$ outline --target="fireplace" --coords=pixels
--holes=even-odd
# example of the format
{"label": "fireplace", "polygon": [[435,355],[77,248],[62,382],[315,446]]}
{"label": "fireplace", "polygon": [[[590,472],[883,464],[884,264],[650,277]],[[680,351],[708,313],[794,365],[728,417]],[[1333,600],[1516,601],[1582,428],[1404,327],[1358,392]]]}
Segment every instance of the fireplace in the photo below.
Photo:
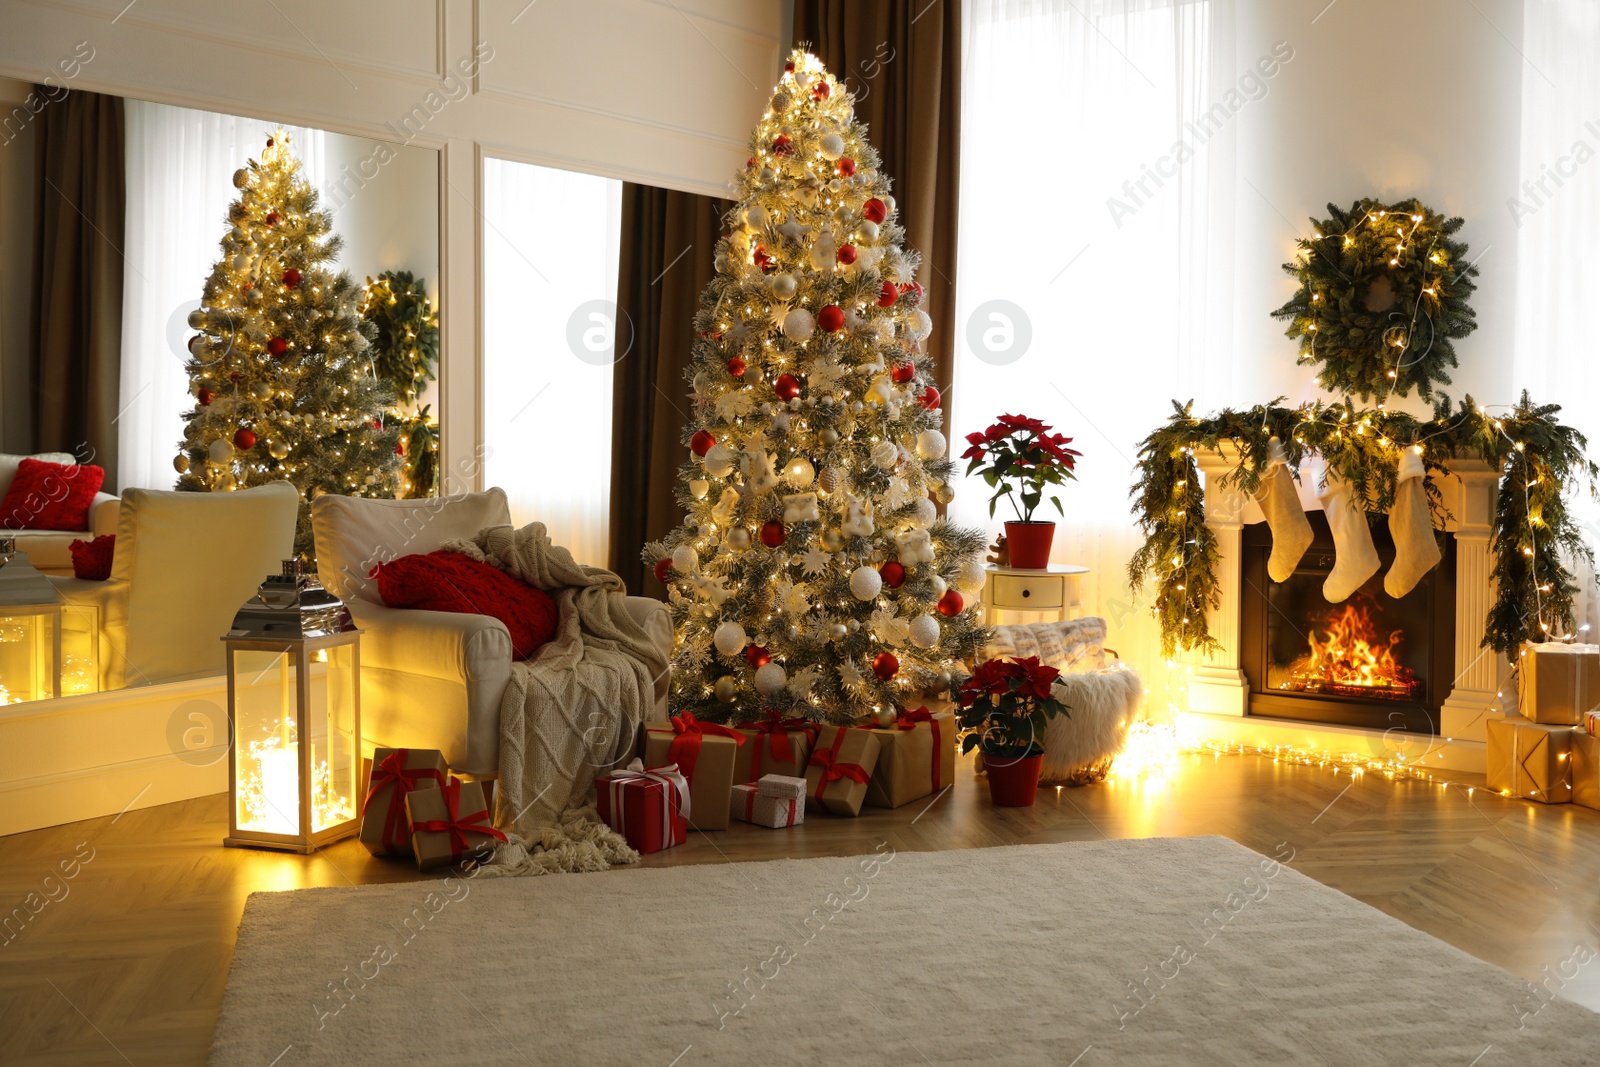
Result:
{"label": "fireplace", "polygon": [[1383,591],[1383,577],[1394,557],[1393,543],[1381,521],[1371,529],[1382,564],[1376,574],[1343,604],[1329,604],[1322,595],[1322,584],[1335,563],[1334,545],[1323,513],[1308,512],[1315,537],[1296,570],[1284,583],[1273,583],[1266,574],[1272,539],[1265,522],[1245,525],[1242,538],[1240,618],[1241,637],[1240,664],[1248,684],[1247,712],[1251,715],[1339,725],[1438,733],[1441,705],[1450,693],[1454,676],[1456,607],[1454,539],[1447,539],[1443,561],[1404,597],[1393,599]]}

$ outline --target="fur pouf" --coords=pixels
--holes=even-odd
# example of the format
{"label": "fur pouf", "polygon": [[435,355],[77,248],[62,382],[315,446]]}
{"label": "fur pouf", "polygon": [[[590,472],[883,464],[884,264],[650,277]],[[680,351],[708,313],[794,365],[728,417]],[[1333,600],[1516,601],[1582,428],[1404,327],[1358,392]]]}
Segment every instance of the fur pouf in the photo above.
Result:
{"label": "fur pouf", "polygon": [[1057,684],[1056,695],[1070,708],[1069,715],[1050,718],[1045,731],[1045,752],[1041,767],[1041,781],[1079,785],[1103,779],[1113,757],[1122,749],[1129,727],[1135,719],[1143,691],[1141,678],[1135,670],[1113,668],[1089,673],[1062,674]]}

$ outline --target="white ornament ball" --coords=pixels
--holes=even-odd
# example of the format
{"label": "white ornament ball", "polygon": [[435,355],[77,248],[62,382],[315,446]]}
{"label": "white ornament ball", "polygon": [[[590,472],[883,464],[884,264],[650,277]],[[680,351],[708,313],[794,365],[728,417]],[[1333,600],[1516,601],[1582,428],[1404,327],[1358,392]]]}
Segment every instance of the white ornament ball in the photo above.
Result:
{"label": "white ornament ball", "polygon": [[895,466],[899,458],[899,448],[891,441],[878,441],[871,449],[870,456],[872,463],[879,468],[890,469]]}
{"label": "white ornament ball", "polygon": [[814,319],[810,311],[802,308],[797,308],[789,311],[786,315],[783,322],[783,332],[788,339],[797,342],[807,341],[812,335],[815,327]]}
{"label": "white ornament ball", "polygon": [[815,468],[809,460],[803,457],[795,457],[789,461],[785,468],[785,477],[794,487],[803,489],[811,485],[815,477]]}
{"label": "white ornament ball", "polygon": [[957,587],[961,592],[970,596],[980,594],[986,582],[986,570],[982,562],[975,560],[971,560],[961,566],[957,579]]}
{"label": "white ornament ball", "polygon": [[729,675],[725,675],[718,678],[713,687],[714,694],[721,703],[732,703],[736,697],[737,689],[736,679]]}
{"label": "white ornament ball", "polygon": [[716,628],[713,635],[713,643],[719,652],[730,657],[742,650],[747,645],[747,635],[739,623],[731,621],[725,621]]}
{"label": "white ornament ball", "polygon": [[870,601],[877,597],[882,588],[882,578],[878,570],[874,567],[863,565],[852,572],[849,583],[852,594],[860,601]]}
{"label": "white ornament ball", "polygon": [[896,205],[895,198],[891,195],[886,195],[881,198],[885,206],[886,212],[886,218],[894,216]]}
{"label": "white ornament ball", "polygon": [[717,273],[729,273],[732,265],[732,262],[726,254],[718,254],[714,259],[714,268]]}
{"label": "white ornament ball", "polygon": [[848,633],[847,625],[840,623],[831,624],[828,632],[830,640],[837,642],[845,639]]}
{"label": "white ornament ball", "polygon": [[232,176],[232,182],[235,187],[239,189],[244,188],[249,184],[250,176],[248,169],[240,168],[235,171]]}
{"label": "white ornament ball", "polygon": [[263,298],[262,290],[258,288],[253,288],[245,292],[245,299],[247,303],[252,305],[259,304]]}
{"label": "white ornament ball", "polygon": [[941,598],[948,588],[946,581],[938,575],[934,575],[931,580],[931,585],[935,596]]}
{"label": "white ornament ball", "polygon": [[768,211],[758,203],[748,208],[745,214],[746,223],[753,229],[765,229],[769,221]]}
{"label": "white ornament ball", "polygon": [[698,563],[697,554],[693,548],[687,545],[681,545],[673,551],[671,557],[673,568],[683,574],[688,574],[694,571]]}
{"label": "white ornament ball", "polygon": [[691,479],[688,484],[692,495],[695,499],[704,499],[709,490],[709,481],[702,479]]}
{"label": "white ornament ball", "polygon": [[706,453],[702,461],[705,470],[714,477],[724,477],[733,470],[735,463],[735,454],[727,447],[719,443],[711,447]]}
{"label": "white ornament ball", "polygon": [[926,429],[917,435],[915,446],[918,456],[925,460],[935,460],[944,456],[947,448],[947,440],[941,431],[933,429]]}
{"label": "white ornament ball", "polygon": [[755,687],[758,693],[764,696],[773,696],[783,689],[787,680],[786,672],[782,666],[776,663],[769,662],[758,669],[755,674],[754,681]]}
{"label": "white ornament ball", "polygon": [[219,464],[231,463],[234,457],[235,450],[231,441],[226,438],[220,438],[213,441],[208,448],[208,456],[211,462]]}
{"label": "white ornament ball", "polygon": [[776,298],[786,300],[792,298],[798,290],[798,281],[793,275],[786,272],[780,272],[772,276],[770,280],[770,288]]}
{"label": "white ornament ball", "polygon": [[749,530],[743,527],[735,527],[727,532],[726,541],[729,548],[735,551],[744,551],[751,545],[751,536]]}
{"label": "white ornament ball", "polygon": [[925,496],[917,499],[915,503],[915,510],[912,520],[916,526],[925,529],[931,526],[938,518],[937,508],[932,500]]}
{"label": "white ornament ball", "polygon": [[822,136],[819,141],[819,149],[823,157],[830,161],[836,161],[843,156],[845,147],[843,138],[837,133],[829,133]]}
{"label": "white ornament ball", "polygon": [[927,613],[912,618],[909,623],[909,638],[912,644],[918,648],[925,649],[931,648],[938,642],[940,635],[940,629],[937,619]]}
{"label": "white ornament ball", "polygon": [[862,242],[868,244],[875,243],[880,236],[879,225],[869,220],[863,220],[857,226],[857,232]]}
{"label": "white ornament ball", "polygon": [[931,332],[933,324],[930,316],[923,310],[918,308],[910,316],[907,323],[907,331],[915,341],[920,341],[928,337]]}

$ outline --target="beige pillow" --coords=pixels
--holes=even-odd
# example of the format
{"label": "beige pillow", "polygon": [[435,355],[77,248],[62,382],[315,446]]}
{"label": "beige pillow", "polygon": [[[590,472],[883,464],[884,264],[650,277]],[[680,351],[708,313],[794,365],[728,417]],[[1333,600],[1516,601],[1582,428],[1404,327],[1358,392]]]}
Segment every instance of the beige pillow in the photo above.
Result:
{"label": "beige pillow", "polygon": [[324,586],[342,599],[382,602],[369,574],[375,565],[407,555],[432,552],[449,539],[470,539],[486,527],[511,524],[507,495],[497,487],[482,492],[413,500],[389,500],[323,495],[311,503],[311,516],[319,576]]}

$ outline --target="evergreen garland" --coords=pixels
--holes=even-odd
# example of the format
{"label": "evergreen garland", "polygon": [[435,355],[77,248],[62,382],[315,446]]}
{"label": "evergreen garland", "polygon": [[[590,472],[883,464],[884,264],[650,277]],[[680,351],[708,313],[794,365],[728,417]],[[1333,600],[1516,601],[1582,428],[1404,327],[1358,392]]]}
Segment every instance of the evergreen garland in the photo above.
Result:
{"label": "evergreen garland", "polygon": [[1389,205],[1370,198],[1355,202],[1347,212],[1329,203],[1329,219],[1313,219],[1313,237],[1299,240],[1299,258],[1282,268],[1301,284],[1291,299],[1271,314],[1290,321],[1286,334],[1300,342],[1300,363],[1319,364],[1318,383],[1327,391],[1381,402],[1394,395],[1407,396],[1414,387],[1425,400],[1431,398],[1435,385],[1451,382],[1447,369],[1458,365],[1451,341],[1468,336],[1477,326],[1468,298],[1475,288],[1476,267],[1466,259],[1467,246],[1453,237],[1464,223],[1460,217],[1446,218],[1412,198]]}
{"label": "evergreen garland", "polygon": [[374,326],[376,333],[370,351],[374,372],[379,379],[391,385],[401,406],[414,405],[423,388],[437,376],[440,337],[438,315],[427,294],[424,280],[415,278],[409,271],[389,270],[366,280],[360,312],[363,319]]}
{"label": "evergreen garland", "polygon": [[1477,456],[1502,474],[1491,544],[1496,599],[1487,616],[1483,646],[1511,656],[1525,643],[1568,636],[1574,623],[1574,579],[1564,560],[1594,559],[1561,495],[1571,482],[1587,480],[1592,494],[1600,467],[1586,458],[1584,435],[1556,421],[1559,405],[1535,405],[1525,392],[1511,413],[1498,418],[1468,398],[1454,410],[1442,399],[1430,421],[1386,409],[1360,410],[1349,403],[1314,403],[1288,409],[1278,400],[1243,411],[1225,410],[1207,419],[1195,419],[1190,405],[1174,404],[1175,416],[1142,442],[1134,510],[1146,541],[1129,562],[1128,576],[1135,589],[1152,577],[1157,583],[1156,615],[1161,624],[1163,653],[1170,657],[1179,649],[1210,651],[1219,645],[1206,626],[1205,611],[1220,604],[1215,538],[1206,524],[1195,453],[1206,450],[1238,464],[1218,480],[1216,488],[1256,494],[1270,436],[1279,436],[1294,470],[1309,452],[1320,453],[1374,514],[1386,513],[1394,504],[1398,447],[1420,447],[1428,477],[1424,480],[1438,520],[1445,518],[1434,480],[1451,458]]}

